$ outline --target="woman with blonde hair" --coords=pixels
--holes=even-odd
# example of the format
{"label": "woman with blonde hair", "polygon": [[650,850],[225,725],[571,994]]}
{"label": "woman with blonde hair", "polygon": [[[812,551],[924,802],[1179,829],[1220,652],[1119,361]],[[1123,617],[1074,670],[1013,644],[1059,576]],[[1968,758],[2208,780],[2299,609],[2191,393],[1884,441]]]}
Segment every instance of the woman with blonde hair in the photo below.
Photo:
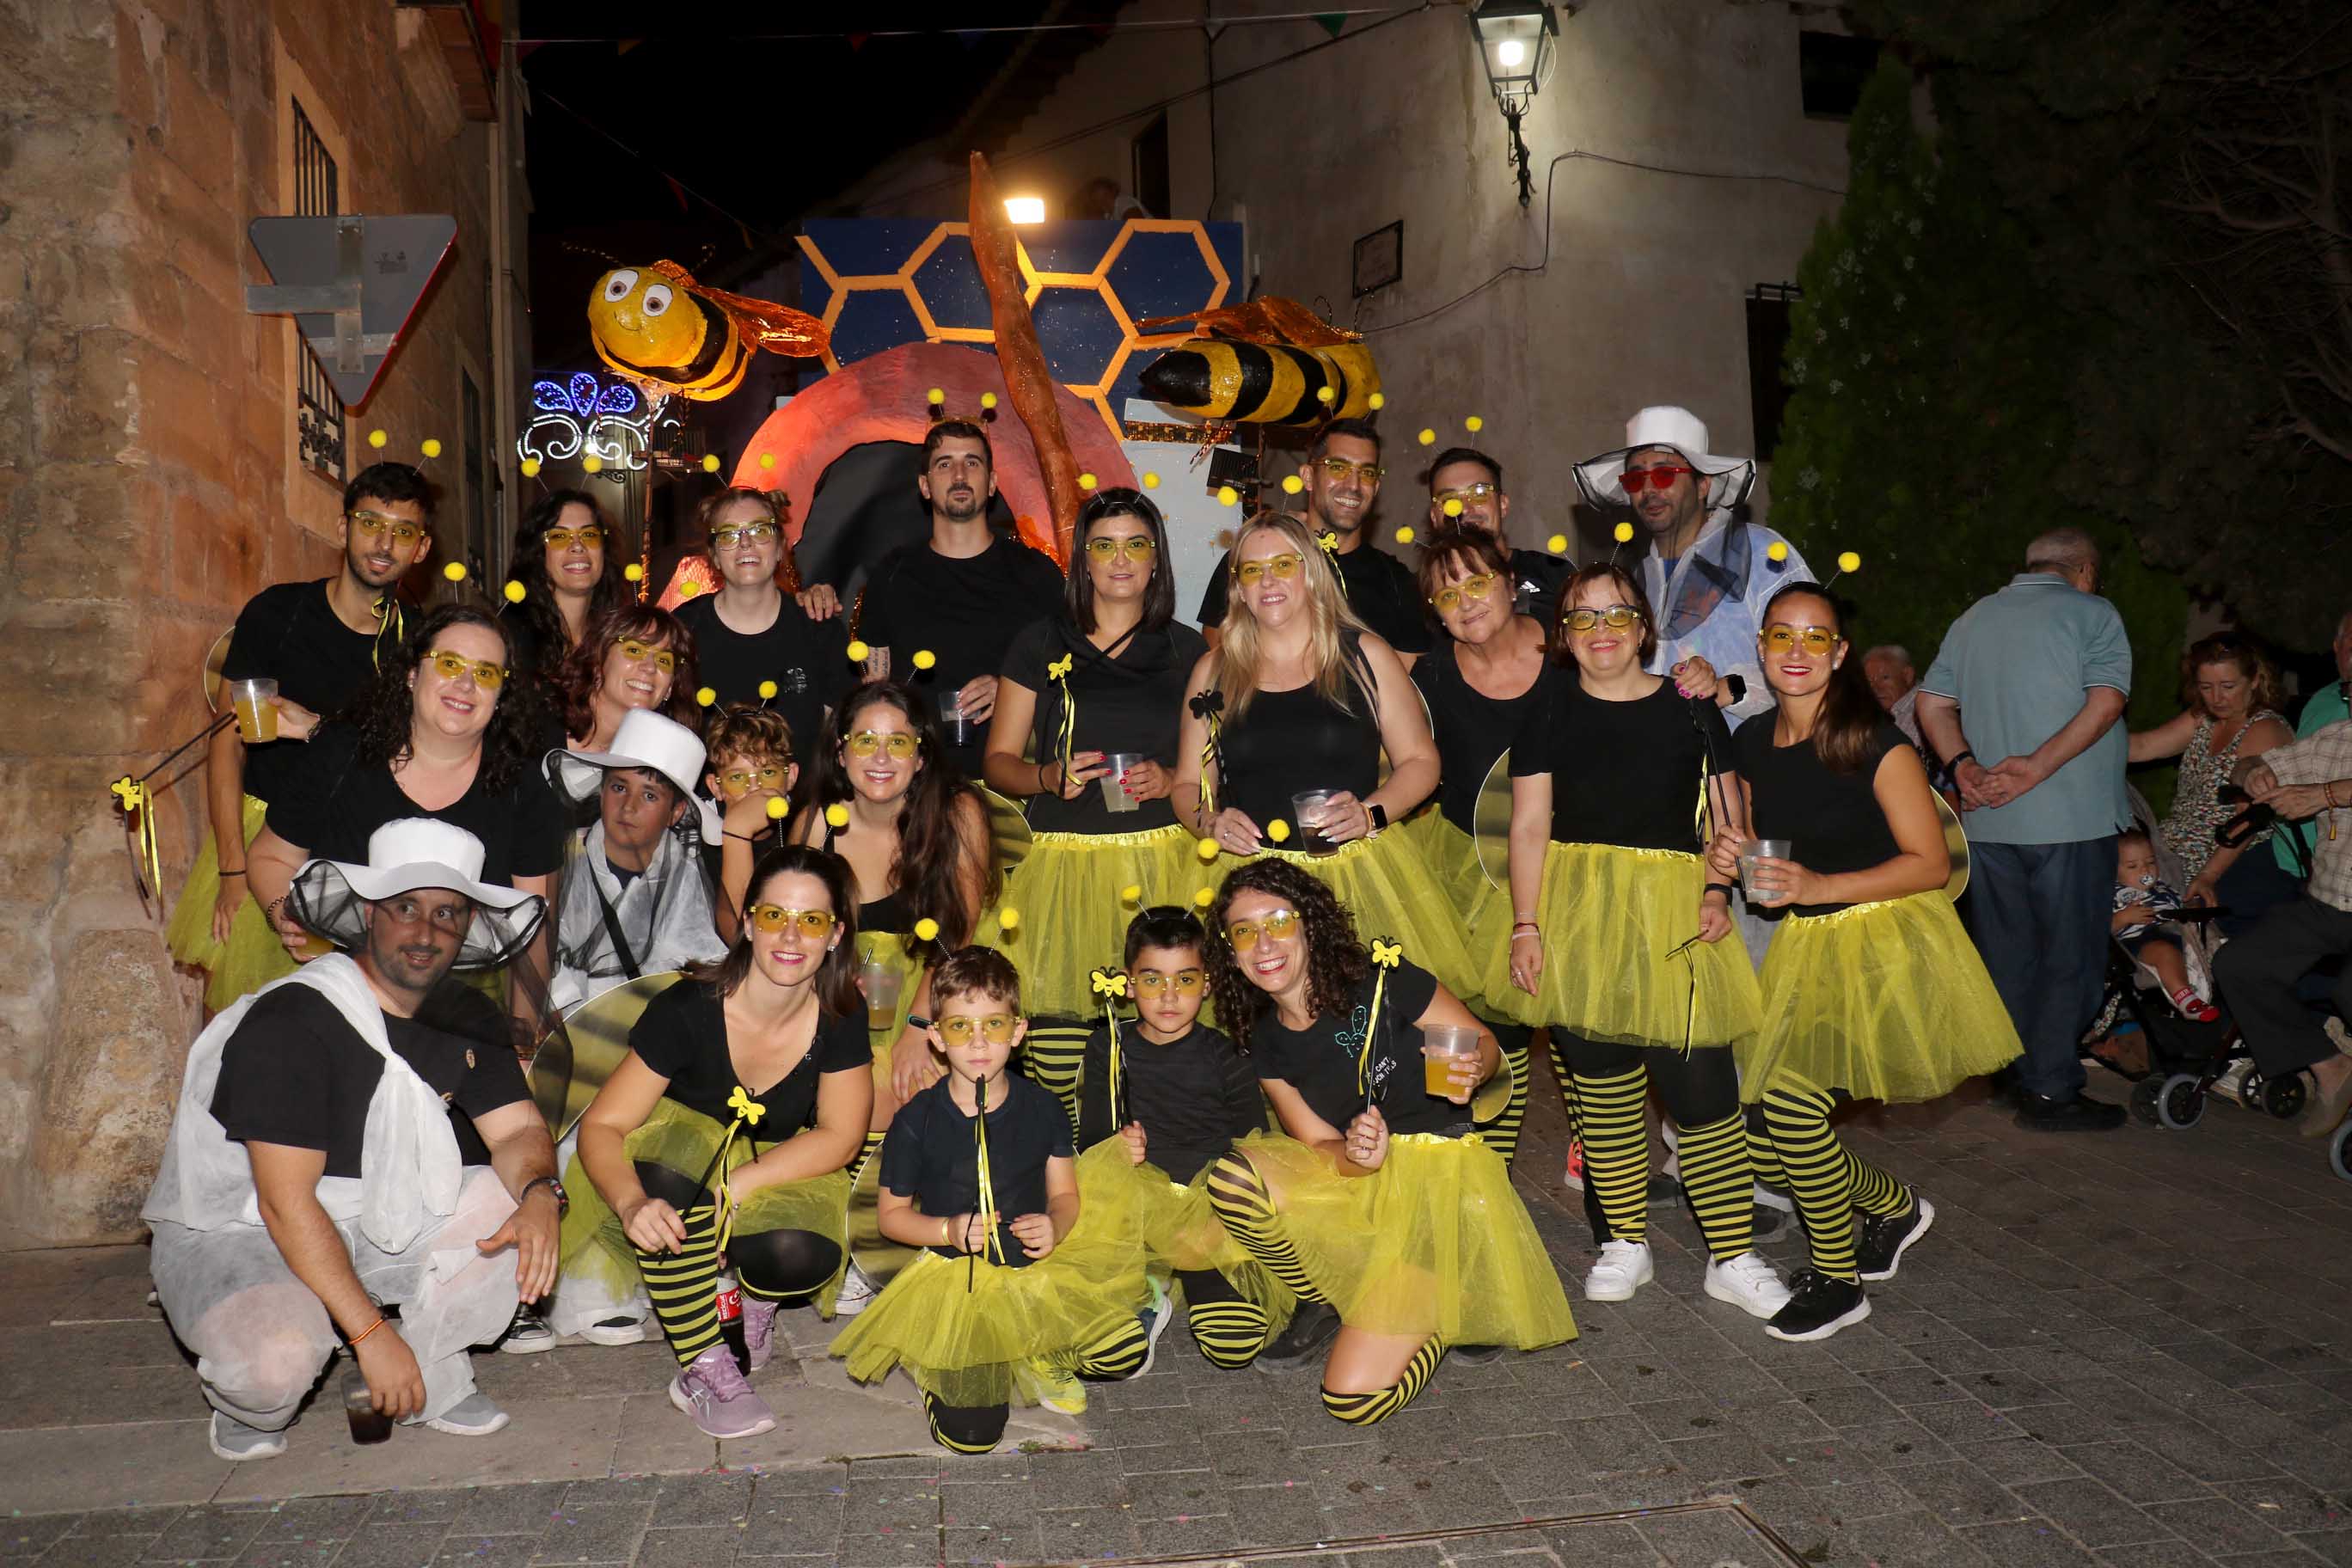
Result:
{"label": "woman with blonde hair", "polygon": [[2268,851],[2268,829],[2230,847],[2218,845],[2214,837],[2243,804],[2223,801],[2220,793],[2237,764],[2294,739],[2294,731],[2276,710],[2281,689],[2275,667],[2254,645],[2235,634],[2219,634],[2198,640],[2182,658],[2182,711],[2157,728],[2130,734],[2128,756],[2133,764],[2177,756],[2181,759],[2173,805],[2159,826],[2168,846],[2180,858],[2186,902],[2229,909],[2220,926],[2230,935],[2244,929],[2265,909],[2295,897],[2296,886]]}
{"label": "woman with blonde hair", "polygon": [[1232,595],[1219,646],[1198,661],[1188,684],[1174,795],[1178,816],[1200,837],[1203,858],[1277,856],[1328,884],[1368,933],[1397,942],[1459,996],[1476,996],[1478,973],[1457,914],[1429,896],[1437,880],[1412,837],[1386,831],[1433,793],[1440,766],[1425,709],[1397,654],[1350,612],[1338,574],[1302,521],[1269,510],[1247,522],[1231,552]]}

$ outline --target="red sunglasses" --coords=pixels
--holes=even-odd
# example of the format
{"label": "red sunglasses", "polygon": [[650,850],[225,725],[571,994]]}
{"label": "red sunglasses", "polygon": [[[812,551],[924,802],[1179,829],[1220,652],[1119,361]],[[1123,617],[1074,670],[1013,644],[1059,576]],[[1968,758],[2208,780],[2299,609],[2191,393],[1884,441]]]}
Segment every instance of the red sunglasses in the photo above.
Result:
{"label": "red sunglasses", "polygon": [[1629,496],[1639,493],[1646,485],[1662,490],[1671,487],[1677,478],[1684,475],[1696,475],[1696,469],[1685,466],[1665,465],[1642,468],[1625,468],[1621,475],[1622,487]]}

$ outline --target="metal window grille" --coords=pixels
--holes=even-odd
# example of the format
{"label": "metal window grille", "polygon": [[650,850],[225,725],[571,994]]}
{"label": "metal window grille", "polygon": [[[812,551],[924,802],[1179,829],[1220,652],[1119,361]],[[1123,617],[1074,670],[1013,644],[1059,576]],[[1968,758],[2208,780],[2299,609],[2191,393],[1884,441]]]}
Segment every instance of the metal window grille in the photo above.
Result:
{"label": "metal window grille", "polygon": [[483,412],[481,394],[469,373],[460,370],[465,473],[467,477],[466,547],[469,559],[478,574],[484,564],[488,544],[485,448],[482,434]]}
{"label": "metal window grille", "polygon": [[[295,414],[301,462],[339,485],[347,479],[346,453],[347,418],[344,405],[317,359],[305,346],[299,353]],[[299,102],[292,100],[295,216],[331,216],[339,212],[339,172],[334,160]]]}

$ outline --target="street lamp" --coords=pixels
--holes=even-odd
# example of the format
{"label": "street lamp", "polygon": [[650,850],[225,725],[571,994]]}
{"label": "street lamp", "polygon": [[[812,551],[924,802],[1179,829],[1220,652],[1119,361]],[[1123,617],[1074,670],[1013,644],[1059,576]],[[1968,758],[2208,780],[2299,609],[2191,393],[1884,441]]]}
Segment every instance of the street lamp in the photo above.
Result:
{"label": "street lamp", "polygon": [[1467,14],[1469,24],[1480,47],[1482,61],[1494,95],[1505,119],[1510,140],[1509,162],[1518,183],[1520,205],[1531,204],[1532,180],[1529,154],[1520,134],[1521,118],[1550,72],[1559,29],[1553,6],[1539,0],[1484,0]]}
{"label": "street lamp", "polygon": [[1045,217],[1045,204],[1041,196],[1013,196],[1004,199],[1008,221],[1015,225],[1043,224]]}

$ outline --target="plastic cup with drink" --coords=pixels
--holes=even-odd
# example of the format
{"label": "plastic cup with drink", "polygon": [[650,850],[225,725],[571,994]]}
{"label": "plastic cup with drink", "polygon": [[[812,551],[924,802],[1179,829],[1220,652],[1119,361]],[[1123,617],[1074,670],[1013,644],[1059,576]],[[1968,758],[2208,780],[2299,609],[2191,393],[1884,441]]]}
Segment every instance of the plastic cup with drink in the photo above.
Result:
{"label": "plastic cup with drink", "polygon": [[1451,1100],[1456,1091],[1451,1076],[1456,1062],[1475,1060],[1479,1047],[1480,1031],[1474,1027],[1451,1025],[1423,1026],[1424,1068],[1424,1091],[1432,1098]]}
{"label": "plastic cup with drink", "polygon": [[357,1445],[372,1445],[387,1441],[391,1435],[393,1420],[374,1408],[370,1389],[363,1373],[354,1368],[344,1373],[339,1383],[352,1439]]}
{"label": "plastic cup with drink", "polygon": [[857,982],[871,1012],[885,1017],[895,1016],[900,997],[903,977],[898,968],[887,961],[877,952],[870,952],[862,959],[857,971]]}
{"label": "plastic cup with drink", "polygon": [[1292,799],[1294,819],[1298,829],[1297,848],[1304,853],[1318,856],[1335,854],[1339,846],[1322,832],[1323,822],[1338,792],[1324,789],[1296,794]]}
{"label": "plastic cup with drink", "polygon": [[962,711],[961,689],[954,689],[945,697],[940,707],[940,727],[943,743],[952,747],[963,747],[973,740],[973,723]]}
{"label": "plastic cup with drink", "polygon": [[1789,859],[1792,850],[1791,841],[1781,839],[1746,839],[1740,845],[1737,862],[1744,895],[1752,902],[1779,889],[1760,889],[1754,879],[1758,862],[1760,858]]}
{"label": "plastic cup with drink", "polygon": [[278,734],[278,711],[274,701],[279,690],[274,679],[257,678],[229,681],[228,689],[241,740],[252,744],[275,740]]}
{"label": "plastic cup with drink", "polygon": [[1107,811],[1117,813],[1131,812],[1139,809],[1140,803],[1128,793],[1124,783],[1127,772],[1146,760],[1141,753],[1112,752],[1106,755],[1105,762],[1109,771],[1099,780],[1104,805]]}

